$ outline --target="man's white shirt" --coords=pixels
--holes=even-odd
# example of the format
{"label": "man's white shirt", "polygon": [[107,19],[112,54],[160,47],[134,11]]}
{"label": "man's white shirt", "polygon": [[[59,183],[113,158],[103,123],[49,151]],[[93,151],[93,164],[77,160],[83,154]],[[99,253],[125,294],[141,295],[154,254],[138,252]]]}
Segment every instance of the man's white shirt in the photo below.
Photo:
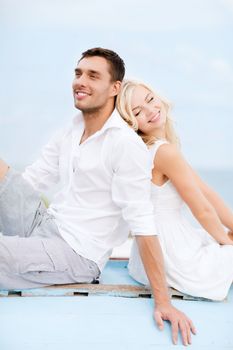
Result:
{"label": "man's white shirt", "polygon": [[[123,120],[115,110],[101,129],[80,144],[80,141],[84,131],[84,121],[81,112],[75,117],[72,126],[59,133],[45,146],[39,159],[33,164],[25,169],[23,176],[36,190],[42,192],[48,189],[55,183],[60,183],[60,189],[49,206],[48,211],[54,217],[60,233],[64,239],[78,254],[97,263],[98,267],[102,270],[114,247],[120,245],[128,238],[129,229],[133,235],[156,235],[151,194],[151,173],[152,163],[146,146],[141,139]],[[124,222],[129,226],[127,230]]]}

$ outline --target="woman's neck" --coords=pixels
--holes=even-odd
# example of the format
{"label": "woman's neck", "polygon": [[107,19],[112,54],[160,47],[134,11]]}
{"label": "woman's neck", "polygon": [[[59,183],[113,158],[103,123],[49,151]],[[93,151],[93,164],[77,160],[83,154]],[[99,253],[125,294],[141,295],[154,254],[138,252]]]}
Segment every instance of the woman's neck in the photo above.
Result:
{"label": "woman's neck", "polygon": [[158,129],[156,130],[155,130],[151,132],[147,135],[145,136],[154,137],[157,139],[166,139],[166,134],[164,129]]}

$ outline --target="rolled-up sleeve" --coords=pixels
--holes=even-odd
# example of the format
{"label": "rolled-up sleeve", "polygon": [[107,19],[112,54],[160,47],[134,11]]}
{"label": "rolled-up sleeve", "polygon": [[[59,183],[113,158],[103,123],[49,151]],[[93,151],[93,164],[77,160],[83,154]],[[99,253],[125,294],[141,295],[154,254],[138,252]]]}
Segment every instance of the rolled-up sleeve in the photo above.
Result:
{"label": "rolled-up sleeve", "polygon": [[33,163],[32,165],[28,166],[22,174],[23,178],[31,184],[34,188],[36,190],[40,192],[44,191],[50,188],[51,185],[58,183],[59,179],[59,159],[60,145],[63,132],[59,130],[51,139],[48,143],[42,150],[41,154],[38,160]]}
{"label": "rolled-up sleeve", "polygon": [[133,235],[156,235],[156,233],[153,211],[153,205],[151,201],[151,162],[148,150],[144,144],[137,139],[133,138],[127,138],[122,137],[115,147],[112,157],[112,164],[114,173],[112,183],[112,199],[121,209],[124,220],[128,223],[130,230]]}

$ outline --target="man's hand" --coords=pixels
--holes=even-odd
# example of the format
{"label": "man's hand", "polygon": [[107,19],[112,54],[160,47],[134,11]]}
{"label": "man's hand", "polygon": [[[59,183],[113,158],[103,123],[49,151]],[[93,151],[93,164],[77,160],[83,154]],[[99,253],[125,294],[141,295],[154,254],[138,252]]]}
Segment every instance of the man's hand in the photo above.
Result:
{"label": "man's hand", "polygon": [[191,344],[191,333],[196,334],[195,329],[190,319],[184,314],[171,305],[165,275],[162,251],[157,236],[136,236],[136,238],[139,250],[154,296],[156,308],[155,307],[154,317],[159,329],[163,330],[164,320],[170,321],[172,328],[172,339],[174,344],[176,344],[179,330],[180,330],[184,345]]}
{"label": "man's hand", "polygon": [[154,318],[159,329],[163,331],[164,325],[164,320],[168,321],[171,323],[172,331],[172,340],[174,344],[177,344],[178,337],[178,333],[180,330],[184,346],[185,345],[187,345],[191,344],[191,332],[196,335],[196,331],[194,326],[191,320],[183,313],[174,307],[170,304],[162,306],[160,305],[156,306],[154,313]]}

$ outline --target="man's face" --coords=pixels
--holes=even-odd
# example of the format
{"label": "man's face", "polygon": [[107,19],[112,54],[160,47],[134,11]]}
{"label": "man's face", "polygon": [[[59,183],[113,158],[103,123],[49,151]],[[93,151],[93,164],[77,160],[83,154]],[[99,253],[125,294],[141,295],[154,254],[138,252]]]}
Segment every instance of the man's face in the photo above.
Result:
{"label": "man's face", "polygon": [[75,107],[82,111],[82,112],[91,113],[98,111],[104,107],[115,94],[116,96],[114,85],[115,83],[111,81],[111,76],[109,72],[109,64],[105,58],[96,56],[81,59],[78,64],[75,70],[75,77],[72,86],[73,90],[74,100]]}

